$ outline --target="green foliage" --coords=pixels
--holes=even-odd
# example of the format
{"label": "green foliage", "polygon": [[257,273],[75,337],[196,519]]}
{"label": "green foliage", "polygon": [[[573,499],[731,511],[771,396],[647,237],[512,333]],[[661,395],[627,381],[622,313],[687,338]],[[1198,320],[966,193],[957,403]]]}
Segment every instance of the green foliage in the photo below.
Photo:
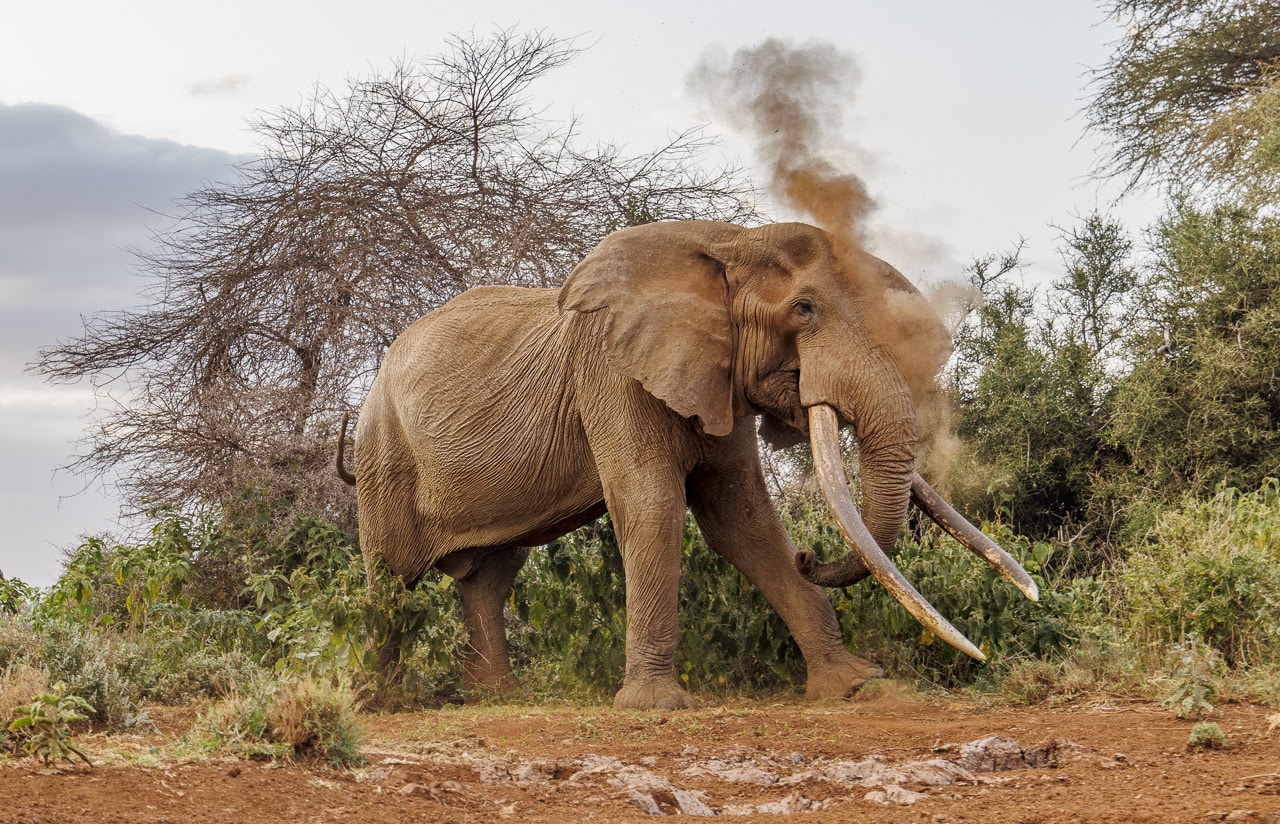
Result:
{"label": "green foliage", "polygon": [[1188,739],[1188,748],[1199,749],[1226,749],[1229,745],[1228,739],[1217,723],[1197,723],[1193,728]]}
{"label": "green foliage", "polygon": [[142,718],[140,705],[153,668],[145,647],[136,640],[86,624],[67,620],[63,621],[47,621],[38,625],[39,660],[53,679],[66,683],[70,691],[85,698],[95,709],[95,717],[113,728],[130,726]]}
{"label": "green foliage", "polygon": [[551,543],[544,548],[534,551],[516,579],[510,603],[513,623],[509,644],[516,671],[522,675],[540,673],[540,678],[564,688],[597,696],[608,695],[620,688],[625,661],[625,585],[622,562],[610,519],[606,518]]}
{"label": "green foliage", "polygon": [[[901,540],[893,559],[906,578],[944,615],[985,653],[999,671],[1017,660],[1046,658],[1072,641],[1070,591],[1045,585],[1044,572],[1057,549],[1051,544],[1015,537],[1006,526],[993,530],[995,538],[1035,577],[1043,595],[1039,603],[1032,603],[991,568],[949,537],[931,527]],[[912,676],[951,688],[993,675],[990,665],[982,666],[950,647],[918,624],[884,588],[870,580],[832,595],[843,628],[860,653],[876,659],[895,677]]]}
{"label": "green foliage", "polygon": [[677,651],[677,667],[681,680],[692,689],[713,691],[773,689],[803,684],[804,666],[803,657],[782,620],[759,591],[732,564],[708,548],[693,519],[689,517],[685,524],[680,583],[681,635]]}
{"label": "green foliage", "polygon": [[14,712],[14,719],[8,726],[9,731],[16,734],[17,742],[25,753],[39,757],[46,766],[62,760],[72,761],[73,754],[92,767],[90,760],[71,738],[71,726],[76,723],[86,721],[94,709],[84,698],[68,692],[66,684],[58,682],[51,692],[38,695],[30,705],[18,707]]}
{"label": "green foliage", "polygon": [[1280,645],[1280,482],[1270,478],[1255,492],[1246,495],[1227,487],[1205,501],[1188,498],[1181,509],[1162,513],[1148,540],[1134,549],[1118,572],[1132,632],[1139,642],[1163,647],[1193,635],[1233,666],[1275,663]]}
{"label": "green foliage", "polygon": [[[978,517],[1007,520],[1022,535],[1045,540],[1064,528],[1094,519],[1094,476],[1114,458],[1103,437],[1119,340],[1129,321],[1129,295],[1135,283],[1128,241],[1118,223],[1094,213],[1080,227],[1064,233],[1064,276],[1053,284],[1048,293],[1049,313],[1040,312],[1036,294],[1006,281],[1012,267],[993,274],[978,260],[970,270],[971,285],[982,293],[983,301],[956,333],[956,356],[948,375],[949,389],[958,406],[957,432],[963,443],[958,464],[950,474],[956,481],[956,499],[966,511]],[[1097,570],[1106,559],[1082,556],[1074,558],[1087,573]]]}
{"label": "green foliage", "polygon": [[1130,185],[1168,183],[1175,187],[1254,198],[1259,202],[1272,202],[1280,188],[1280,167],[1276,155],[1277,125],[1280,121],[1277,62],[1280,57],[1280,11],[1274,3],[1249,0],[1113,0],[1105,5],[1124,30],[1108,63],[1095,73],[1096,92],[1088,109],[1089,125],[1109,138],[1112,158],[1102,171],[1127,178]]}
{"label": "green foliage", "polygon": [[313,518],[300,520],[294,535],[298,551],[297,564],[290,572],[281,567],[249,577],[248,584],[260,616],[257,628],[270,641],[272,665],[277,673],[351,677],[368,681],[376,678],[376,651],[370,641],[397,631],[419,641],[401,663],[405,691],[422,699],[456,695],[460,671],[457,662],[465,639],[452,582],[438,574],[428,575],[418,587],[409,591],[398,577],[376,568],[373,588],[368,585],[365,566],[355,545],[336,527]]}
{"label": "green foliage", "polygon": [[[535,551],[521,574],[512,601],[512,647],[518,666],[567,689],[608,696],[619,687],[625,661],[625,586],[612,530],[607,521],[552,544],[544,554]],[[691,517],[685,527],[680,586],[680,633],[675,666],[682,681],[694,691],[780,689],[802,684],[805,662],[785,625],[754,586],[706,546]],[[1044,586],[1043,570],[1055,553],[1054,545],[1016,539],[1005,526],[995,534],[1041,582],[1045,593],[1040,605],[1033,604],[959,544],[931,529],[902,541],[894,560],[923,593],[966,634],[997,660],[1049,656],[1069,641],[1069,594]],[[884,664],[895,675],[913,675],[950,686],[971,682],[985,671],[929,634],[874,581],[829,592],[846,638],[857,651]],[[788,529],[799,547],[811,547],[825,556],[844,551],[843,541],[825,509],[798,497],[788,507]]]}
{"label": "green foliage", "polygon": [[1189,636],[1170,650],[1176,661],[1171,678],[1173,690],[1161,703],[1173,709],[1178,718],[1194,717],[1199,718],[1216,713],[1214,702],[1217,698],[1221,664],[1221,657],[1211,648],[1194,636]]}
{"label": "green foliage", "polygon": [[1280,360],[1280,220],[1258,217],[1238,209],[1220,208],[1203,213],[1181,204],[1157,227],[1154,263],[1142,288],[1143,314],[1129,342],[1132,371],[1117,384],[1113,411],[1105,433],[1109,445],[1125,454],[1123,465],[1103,481],[1131,524],[1129,534],[1139,536],[1154,523],[1156,510],[1178,501],[1186,493],[1206,495],[1221,485],[1253,490],[1280,465],[1280,377],[1274,365]]}
{"label": "green foliage", "polygon": [[[625,665],[625,585],[622,562],[610,521],[606,520],[552,543],[543,551],[535,551],[519,576],[512,600],[512,614],[516,620],[512,635],[513,658],[522,677],[532,675],[571,690],[598,697],[609,696],[620,687]],[[796,681],[803,674],[803,661],[784,624],[760,593],[728,562],[708,549],[691,516],[686,521],[683,540],[679,604],[680,634],[676,656],[677,675],[690,690],[717,690],[782,687]]]}
{"label": "green foliage", "polygon": [[38,599],[38,591],[17,578],[7,578],[0,577],[0,614],[16,615],[25,610]]}

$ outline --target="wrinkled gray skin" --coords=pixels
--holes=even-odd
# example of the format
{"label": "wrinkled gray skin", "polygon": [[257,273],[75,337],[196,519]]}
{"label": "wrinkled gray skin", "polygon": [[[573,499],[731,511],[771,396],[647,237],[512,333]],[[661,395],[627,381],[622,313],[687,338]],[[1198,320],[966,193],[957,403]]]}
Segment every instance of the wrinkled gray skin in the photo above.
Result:
{"label": "wrinkled gray skin", "polygon": [[[858,434],[865,522],[879,545],[890,548],[905,518],[918,434],[909,389],[885,346],[873,341],[863,320],[871,301],[862,282],[915,291],[888,265],[865,254],[855,261],[859,272],[841,270],[826,232],[799,223],[745,229],[729,224],[695,221],[650,224],[610,234],[573,272],[559,291],[484,286],[465,293],[411,325],[389,350],[359,416],[355,447],[360,539],[367,561],[376,555],[411,587],[432,567],[456,579],[470,641],[465,673],[469,687],[511,688],[502,606],[530,547],[543,544],[610,511],[626,572],[626,672],[615,706],[677,708],[695,705],[674,676],[681,535],[686,508],[692,511],[710,547],[733,563],[766,596],[790,629],[808,664],[807,694],[814,699],[842,697],[881,670],[846,651],[824,590],[802,580],[793,563],[795,550],[769,497],[760,467],[755,426],[774,443],[795,442],[807,433],[806,407],[829,403]],[[381,664],[394,667],[401,638],[382,639]],[[843,584],[866,574],[855,558],[847,563]]]}

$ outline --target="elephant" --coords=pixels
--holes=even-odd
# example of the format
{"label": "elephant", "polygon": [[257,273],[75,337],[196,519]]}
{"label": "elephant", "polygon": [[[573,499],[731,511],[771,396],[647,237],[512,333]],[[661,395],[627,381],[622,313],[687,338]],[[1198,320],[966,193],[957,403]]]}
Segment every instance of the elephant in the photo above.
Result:
{"label": "elephant", "polygon": [[[784,222],[749,228],[713,221],[663,221],[625,228],[607,235],[554,290],[487,285],[468,290],[411,324],[389,347],[359,413],[354,442],[354,474],[343,467],[346,418],[340,426],[337,471],[356,488],[360,545],[372,577],[376,560],[412,587],[433,567],[456,580],[468,641],[462,668],[467,688],[513,689],[502,610],[528,552],[609,512],[623,561],[626,605],[625,670],[615,707],[683,709],[697,704],[674,676],[682,527],[690,510],[710,548],[738,568],[780,614],[805,658],[809,699],[839,699],[884,671],[847,651],[824,587],[843,587],[872,574],[930,630],[976,659],[984,656],[921,597],[887,557],[905,520],[909,499],[1035,600],[1037,586],[1017,563],[950,507],[916,472],[917,425],[911,391],[890,347],[873,335],[887,293],[920,294],[894,267],[810,225]],[[758,442],[798,443],[809,436],[824,496],[851,548],[842,558],[824,564],[791,544],[763,477]],[[857,435],[863,505],[861,514],[850,497],[836,437],[845,424]],[[394,666],[402,639],[393,635],[380,641],[379,664]]]}

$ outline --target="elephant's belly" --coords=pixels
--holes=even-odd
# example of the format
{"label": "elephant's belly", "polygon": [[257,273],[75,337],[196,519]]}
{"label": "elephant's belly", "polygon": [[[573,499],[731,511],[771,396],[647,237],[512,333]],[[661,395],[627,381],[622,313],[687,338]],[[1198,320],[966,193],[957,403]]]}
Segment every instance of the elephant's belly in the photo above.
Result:
{"label": "elephant's belly", "polygon": [[[500,421],[512,419],[493,410],[475,410],[476,417],[466,429],[479,435],[472,442],[463,444],[457,437],[448,440],[455,448],[427,456],[419,474],[418,506],[425,521],[433,524],[441,537],[444,551],[473,547],[543,544],[603,514],[603,491],[593,459],[583,436],[563,432],[563,422],[548,418],[525,426],[501,426]],[[431,443],[433,432],[424,441]]]}

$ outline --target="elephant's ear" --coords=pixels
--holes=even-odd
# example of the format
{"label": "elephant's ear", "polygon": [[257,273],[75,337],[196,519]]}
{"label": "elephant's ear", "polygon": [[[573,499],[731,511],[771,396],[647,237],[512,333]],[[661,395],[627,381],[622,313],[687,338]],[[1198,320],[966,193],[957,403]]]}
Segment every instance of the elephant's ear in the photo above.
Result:
{"label": "elephant's ear", "polygon": [[733,391],[731,373],[733,339],[728,310],[728,288],[722,261],[713,256],[712,249],[723,246],[743,230],[730,224],[686,221],[653,223],[612,232],[573,270],[560,292],[559,305],[562,310],[605,313],[605,349],[612,369],[638,380],[645,389],[683,417],[697,417],[704,433],[727,436],[733,428]]}

